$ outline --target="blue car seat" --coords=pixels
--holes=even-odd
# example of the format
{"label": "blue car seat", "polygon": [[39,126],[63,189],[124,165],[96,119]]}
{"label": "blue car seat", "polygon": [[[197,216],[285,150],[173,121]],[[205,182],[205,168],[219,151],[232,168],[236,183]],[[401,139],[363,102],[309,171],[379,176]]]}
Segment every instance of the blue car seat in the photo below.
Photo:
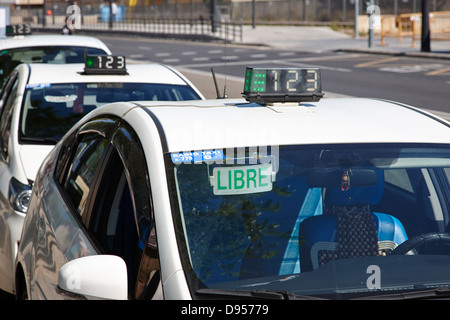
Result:
{"label": "blue car seat", "polygon": [[326,187],[324,202],[324,211],[322,215],[309,217],[302,222],[299,229],[299,247],[301,271],[311,271],[332,260],[365,256],[385,255],[407,239],[405,231],[400,221],[391,215],[371,211],[371,207],[380,201],[384,190],[384,175],[382,170],[371,170],[371,181],[364,181],[367,174],[359,174],[358,185],[350,187],[346,190],[339,186]]}

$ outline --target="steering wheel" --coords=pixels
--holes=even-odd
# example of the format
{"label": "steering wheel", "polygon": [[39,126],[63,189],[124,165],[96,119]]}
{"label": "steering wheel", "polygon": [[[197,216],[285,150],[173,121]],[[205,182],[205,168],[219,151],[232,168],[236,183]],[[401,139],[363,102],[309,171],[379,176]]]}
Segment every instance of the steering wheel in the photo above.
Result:
{"label": "steering wheel", "polygon": [[411,250],[416,249],[424,245],[429,244],[445,244],[450,245],[450,233],[442,233],[433,232],[417,235],[412,238],[407,240],[394,249],[391,253],[393,255],[403,255]]}

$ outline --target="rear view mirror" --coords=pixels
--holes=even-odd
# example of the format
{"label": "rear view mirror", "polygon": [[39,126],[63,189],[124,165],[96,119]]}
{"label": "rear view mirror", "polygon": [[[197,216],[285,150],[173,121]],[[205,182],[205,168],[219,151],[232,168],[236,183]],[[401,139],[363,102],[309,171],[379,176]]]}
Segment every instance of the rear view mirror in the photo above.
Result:
{"label": "rear view mirror", "polygon": [[126,265],[121,257],[110,255],[93,255],[72,260],[63,265],[59,272],[58,286],[60,292],[70,297],[90,299],[101,299],[126,300],[128,295],[127,270]]}
{"label": "rear view mirror", "polygon": [[[324,168],[322,169],[315,169],[308,175],[307,182],[310,187],[331,188],[340,186],[342,181],[342,177],[344,170],[341,170]],[[352,186],[356,186],[360,187],[365,186],[372,186],[377,184],[377,174],[375,170],[362,168],[363,169],[352,169],[348,172],[351,176],[351,180]]]}

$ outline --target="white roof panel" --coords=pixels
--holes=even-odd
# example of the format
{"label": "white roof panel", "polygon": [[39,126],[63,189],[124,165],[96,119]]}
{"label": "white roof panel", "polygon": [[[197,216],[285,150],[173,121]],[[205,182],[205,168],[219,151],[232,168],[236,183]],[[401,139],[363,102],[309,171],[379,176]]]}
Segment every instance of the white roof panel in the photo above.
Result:
{"label": "white roof panel", "polygon": [[339,98],[337,99],[324,99],[316,103],[307,103],[302,106],[280,107],[260,106],[256,104],[244,104],[240,106],[223,106],[224,100],[204,101],[197,104],[179,103],[166,103],[160,107],[148,108],[158,120],[164,132],[168,148],[171,152],[233,147],[301,144],[346,143],[450,143],[450,123],[443,121],[439,121],[407,106],[385,101],[355,98]]}
{"label": "white roof panel", "polygon": [[103,82],[122,82],[153,83],[176,84],[183,85],[187,83],[171,69],[163,65],[155,64],[127,64],[128,75],[83,75],[84,64],[30,64],[31,74],[28,83],[31,84],[56,83],[70,83]]}
{"label": "white roof panel", "polygon": [[27,36],[21,36],[4,38],[0,38],[0,50],[15,48],[58,45],[56,46],[76,46],[98,48],[102,49],[108,53],[110,53],[110,51],[107,47],[102,41],[97,38],[88,36],[78,36],[56,35],[31,35]]}

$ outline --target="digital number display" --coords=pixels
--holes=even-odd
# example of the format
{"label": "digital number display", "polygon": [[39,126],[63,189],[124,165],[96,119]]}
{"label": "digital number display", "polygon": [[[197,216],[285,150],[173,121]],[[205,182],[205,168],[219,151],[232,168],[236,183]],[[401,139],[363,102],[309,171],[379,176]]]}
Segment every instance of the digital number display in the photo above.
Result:
{"label": "digital number display", "polygon": [[96,55],[98,56],[87,56],[85,60],[85,73],[96,74],[126,74],[126,60],[124,56]]}
{"label": "digital number display", "polygon": [[6,28],[6,36],[12,36],[25,35],[29,35],[32,33],[31,28],[32,27],[28,24],[20,24],[18,25],[7,25]]}
{"label": "digital number display", "polygon": [[321,77],[319,68],[254,68],[248,67],[246,70],[243,95],[248,101],[265,102],[297,102],[316,101],[320,100],[323,96],[321,85]]}

